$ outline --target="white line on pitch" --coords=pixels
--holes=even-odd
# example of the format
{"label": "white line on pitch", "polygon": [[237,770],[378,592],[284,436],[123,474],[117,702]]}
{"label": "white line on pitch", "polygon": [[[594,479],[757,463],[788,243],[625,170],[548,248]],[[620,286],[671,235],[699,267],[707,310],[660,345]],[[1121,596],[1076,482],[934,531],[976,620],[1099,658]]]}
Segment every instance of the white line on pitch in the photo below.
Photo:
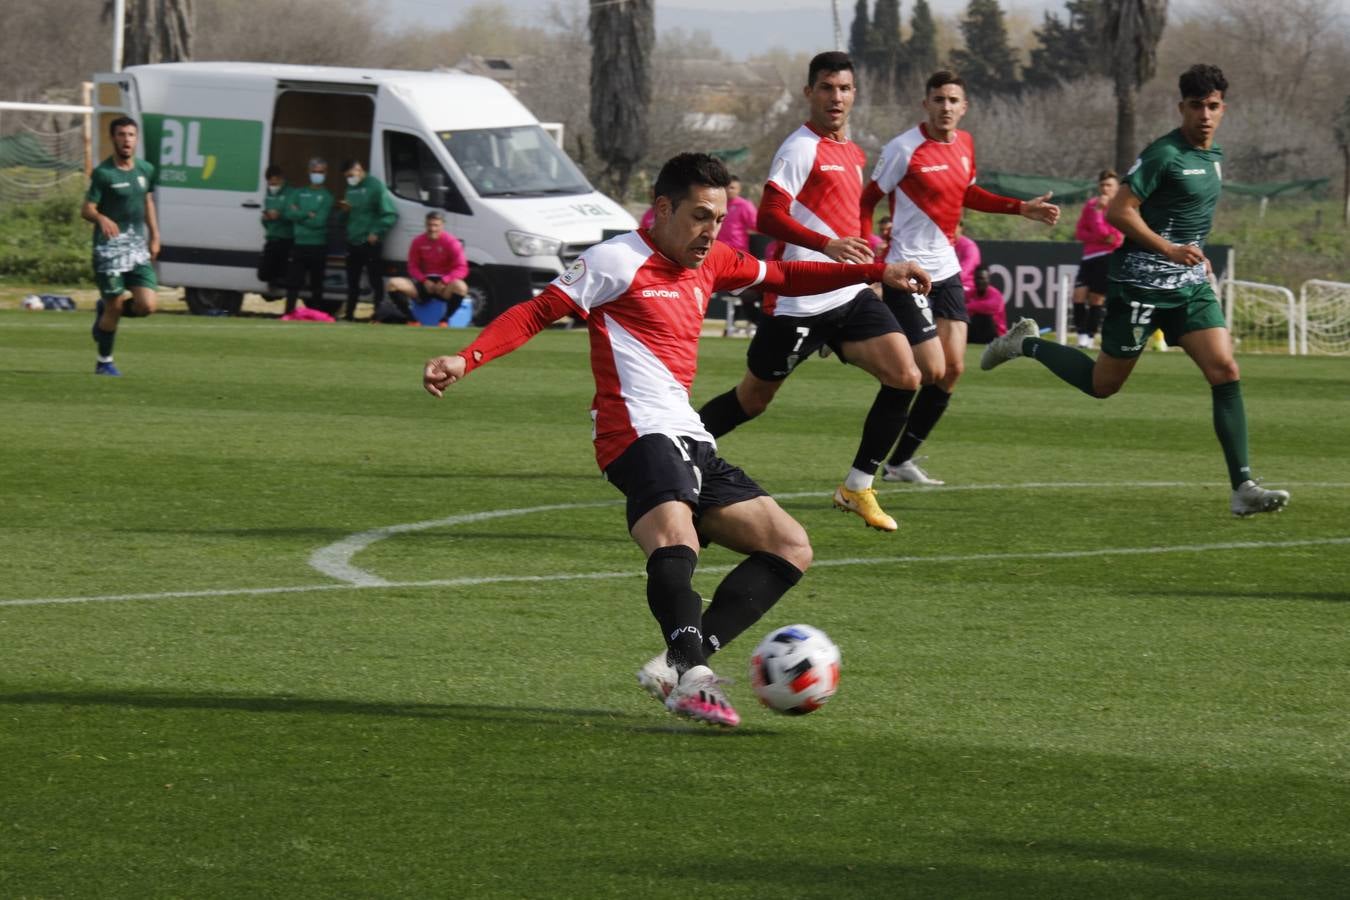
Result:
{"label": "white line on pitch", "polygon": [[[490,584],[521,584],[645,577],[643,571],[635,571],[537,575],[475,576],[417,581],[388,581],[375,584],[328,584],[285,587],[228,589],[74,597],[0,600],[0,607],[52,605],[60,604],[269,595],[341,590],[408,589],[475,586]],[[1122,556],[1217,552],[1235,550],[1260,550],[1342,545],[1350,545],[1350,536],[1269,542],[1246,541],[1188,545],[1089,549],[1079,550],[853,558],[816,561],[812,566],[820,568],[865,565],[890,565],[992,561],[1047,560]],[[730,571],[732,565],[701,567],[699,573],[718,574]]]}
{"label": "white line on pitch", "polygon": [[[358,586],[379,586],[391,584],[388,580],[355,566],[352,562],[354,556],[371,545],[393,535],[540,512],[602,507],[622,505],[623,500],[555,504],[525,508],[512,508],[456,515],[444,518],[382,527],[358,533],[314,551],[309,558],[311,568],[334,579]],[[895,495],[917,491],[930,492],[961,491],[1119,488],[1181,488],[1207,486],[1189,482],[1140,482],[1118,483],[1068,482],[1031,482],[1018,484],[974,484],[950,486],[919,486],[897,489]],[[811,491],[773,494],[775,498],[782,500],[829,496],[828,492]],[[1350,487],[1348,483],[1306,483],[1298,486]]]}

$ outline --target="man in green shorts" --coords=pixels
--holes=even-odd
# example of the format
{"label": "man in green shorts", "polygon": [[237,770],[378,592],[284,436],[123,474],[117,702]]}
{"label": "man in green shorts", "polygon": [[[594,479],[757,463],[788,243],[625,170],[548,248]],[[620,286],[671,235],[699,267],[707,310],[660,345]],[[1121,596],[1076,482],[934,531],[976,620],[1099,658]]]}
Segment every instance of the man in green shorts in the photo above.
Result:
{"label": "man in green shorts", "polygon": [[117,376],[121,374],[113,362],[113,346],[120,317],[147,317],[155,311],[157,281],[152,261],[160,251],[159,228],[152,194],[157,173],[153,165],[134,156],[140,131],[134,119],[125,116],[114,119],[109,128],[114,154],[94,168],[80,216],[93,224],[93,262],[99,297],[92,333],[97,346],[96,375]]}
{"label": "man in green shorts", "polygon": [[1180,77],[1182,126],[1150,144],[1130,169],[1107,211],[1108,222],[1125,233],[1125,242],[1112,255],[1100,355],[1095,360],[1076,349],[1040,339],[1035,322],[1025,318],[986,348],[980,366],[987,370],[1017,356],[1030,355],[1068,383],[1096,398],[1106,398],[1122,389],[1152,333],[1160,328],[1169,344],[1180,344],[1211,384],[1214,428],[1224,453],[1233,490],[1229,509],[1237,516],[1282,510],[1289,500],[1288,491],[1263,489],[1251,476],[1244,405],[1229,332],[1209,279],[1210,267],[1203,251],[1221,188],[1221,150],[1213,141],[1225,110],[1226,78],[1216,66],[1194,65]]}

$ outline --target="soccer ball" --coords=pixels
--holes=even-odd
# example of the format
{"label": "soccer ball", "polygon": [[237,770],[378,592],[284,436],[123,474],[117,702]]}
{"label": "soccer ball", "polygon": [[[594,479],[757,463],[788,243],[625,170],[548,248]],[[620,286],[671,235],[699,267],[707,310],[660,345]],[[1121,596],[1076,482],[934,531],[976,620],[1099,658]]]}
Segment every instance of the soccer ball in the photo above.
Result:
{"label": "soccer ball", "polygon": [[41,298],[33,294],[25,296],[22,300],[22,308],[26,310],[39,311],[44,310],[45,306]]}
{"label": "soccer ball", "polygon": [[808,625],[799,624],[780,628],[768,634],[755,649],[751,659],[749,675],[754,690],[762,704],[779,712],[791,715],[803,715],[818,709],[834,695],[838,685],[841,655],[838,648],[825,633]]}

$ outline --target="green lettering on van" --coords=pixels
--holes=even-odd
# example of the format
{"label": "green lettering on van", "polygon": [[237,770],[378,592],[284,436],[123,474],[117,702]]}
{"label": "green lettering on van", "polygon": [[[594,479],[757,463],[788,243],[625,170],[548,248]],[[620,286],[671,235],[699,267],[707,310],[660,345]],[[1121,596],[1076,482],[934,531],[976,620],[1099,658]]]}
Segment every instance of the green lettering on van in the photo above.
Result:
{"label": "green lettering on van", "polygon": [[263,125],[260,121],[146,114],[144,118],[144,150],[147,159],[157,166],[159,186],[249,192],[259,190]]}

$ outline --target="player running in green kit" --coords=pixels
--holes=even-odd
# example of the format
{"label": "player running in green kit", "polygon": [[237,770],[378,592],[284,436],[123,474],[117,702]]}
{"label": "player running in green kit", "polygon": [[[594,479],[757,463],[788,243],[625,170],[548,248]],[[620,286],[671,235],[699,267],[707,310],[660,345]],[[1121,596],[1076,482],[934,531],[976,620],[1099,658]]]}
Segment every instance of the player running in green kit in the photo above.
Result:
{"label": "player running in green kit", "polygon": [[987,370],[1018,356],[1031,356],[1069,384],[1096,398],[1106,398],[1122,389],[1153,331],[1161,329],[1168,344],[1180,344],[1211,384],[1214,427],[1225,456],[1232,487],[1230,509],[1238,517],[1281,510],[1289,500],[1288,491],[1263,489],[1251,476],[1244,405],[1230,335],[1209,279],[1210,268],[1202,248],[1211,228],[1222,180],[1222,151],[1213,141],[1225,110],[1226,78],[1217,66],[1194,65],[1180,77],[1182,126],[1150,144],[1130,169],[1108,209],[1107,220],[1125,234],[1125,242],[1112,255],[1100,355],[1095,360],[1076,349],[1038,338],[1035,321],[1023,319],[986,348],[980,366]]}
{"label": "player running in green kit", "polygon": [[113,346],[120,318],[149,316],[155,311],[157,280],[152,264],[160,249],[159,231],[152,193],[157,173],[153,164],[134,156],[140,131],[135,120],[125,116],[114,119],[109,128],[114,154],[94,168],[80,216],[93,224],[93,262],[99,297],[92,333],[97,346],[96,375],[120,376],[113,360]]}

